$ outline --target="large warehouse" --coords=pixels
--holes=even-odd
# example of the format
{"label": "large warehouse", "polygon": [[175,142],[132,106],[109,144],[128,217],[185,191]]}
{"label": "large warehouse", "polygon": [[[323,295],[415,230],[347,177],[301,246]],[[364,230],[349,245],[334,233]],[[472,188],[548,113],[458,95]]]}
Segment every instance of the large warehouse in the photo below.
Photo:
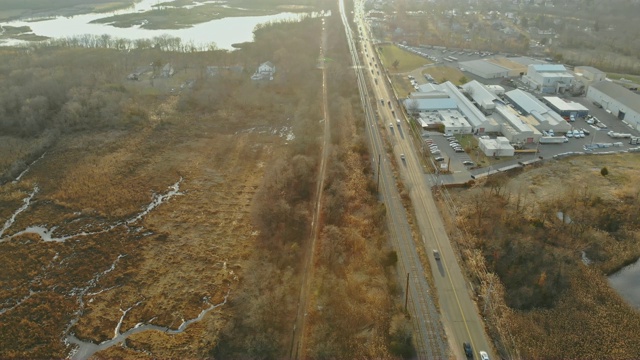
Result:
{"label": "large warehouse", "polygon": [[459,63],[461,70],[463,69],[465,71],[485,79],[489,79],[500,78],[508,77],[510,69],[496,64],[491,62],[487,59],[480,59],[476,60],[461,62]]}
{"label": "large warehouse", "polygon": [[539,131],[529,123],[523,121],[514,109],[505,104],[503,101],[492,93],[489,88],[474,80],[461,86],[473,100],[478,108],[486,114],[488,119],[493,119],[500,124],[500,132],[513,144],[523,144],[537,142],[541,135]]}
{"label": "large warehouse", "polygon": [[554,93],[561,93],[563,92],[571,87],[574,76],[568,72],[563,65],[555,64],[532,64],[528,66],[527,74],[521,79],[524,83],[528,84],[530,88],[545,94]]}
{"label": "large warehouse", "polygon": [[553,110],[557,113],[564,117],[568,117],[572,114],[578,117],[585,117],[589,114],[589,110],[581,104],[571,101],[567,100],[557,97],[543,97],[543,101]]}
{"label": "large warehouse", "polygon": [[540,131],[544,131],[553,130],[558,133],[565,133],[571,129],[571,125],[558,114],[556,113],[529,93],[518,89],[516,89],[505,93],[505,97],[512,103],[512,105],[522,113],[522,118],[530,124]]}
{"label": "large warehouse", "polygon": [[450,82],[446,82],[438,85],[430,84],[419,85],[419,92],[412,92],[408,98],[402,101],[407,112],[416,116],[422,127],[432,127],[438,124],[444,124],[446,133],[473,133],[496,132],[501,128],[493,119],[487,119],[482,112],[471,103],[460,91],[455,85]]}
{"label": "large warehouse", "polygon": [[604,109],[609,111],[620,119],[628,123],[633,129],[640,130],[640,95],[636,94],[629,90],[621,86],[610,81],[603,81],[593,84],[588,88],[587,95],[588,99],[601,105]]}

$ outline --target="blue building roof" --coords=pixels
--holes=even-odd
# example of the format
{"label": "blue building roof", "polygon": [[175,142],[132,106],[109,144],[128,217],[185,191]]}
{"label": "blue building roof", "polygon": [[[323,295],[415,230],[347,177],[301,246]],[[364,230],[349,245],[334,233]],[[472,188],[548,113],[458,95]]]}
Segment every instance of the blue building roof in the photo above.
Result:
{"label": "blue building roof", "polygon": [[405,99],[404,102],[405,108],[410,109],[414,106],[416,106],[418,111],[434,111],[448,109],[457,109],[457,102],[450,98],[429,98],[427,99]]}
{"label": "blue building roof", "polygon": [[556,64],[532,64],[534,65],[529,65],[531,66],[538,72],[567,72],[566,68],[562,65]]}

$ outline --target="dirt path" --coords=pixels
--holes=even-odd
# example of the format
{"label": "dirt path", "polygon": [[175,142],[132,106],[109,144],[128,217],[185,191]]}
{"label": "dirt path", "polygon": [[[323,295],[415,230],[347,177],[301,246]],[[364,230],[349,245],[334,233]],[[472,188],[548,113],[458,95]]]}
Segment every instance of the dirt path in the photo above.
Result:
{"label": "dirt path", "polygon": [[[294,325],[292,343],[289,357],[293,359],[301,358],[305,358],[305,341],[307,329],[306,319],[309,294],[314,272],[314,256],[319,230],[319,220],[321,209],[327,160],[329,152],[330,134],[330,127],[327,96],[326,75],[325,61],[321,61],[322,76],[324,128],[323,132],[322,151],[317,181],[316,196],[310,236],[311,241],[305,252],[301,285],[298,303],[298,308]],[[321,36],[322,40],[320,55],[320,59],[324,59],[324,51],[326,40],[326,33],[323,26],[323,30]]]}

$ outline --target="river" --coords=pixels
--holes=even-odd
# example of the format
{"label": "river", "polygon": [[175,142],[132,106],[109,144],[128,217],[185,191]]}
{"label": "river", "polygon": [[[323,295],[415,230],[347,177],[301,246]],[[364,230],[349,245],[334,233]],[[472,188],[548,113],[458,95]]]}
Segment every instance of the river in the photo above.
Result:
{"label": "river", "polygon": [[640,310],[640,259],[634,263],[625,267],[608,278],[610,284],[630,305],[639,310]]}
{"label": "river", "polygon": [[[144,29],[137,26],[126,28],[117,28],[107,24],[91,23],[92,21],[113,15],[143,12],[152,10],[152,6],[158,3],[158,0],[143,0],[129,8],[109,13],[92,13],[68,17],[60,16],[34,21],[15,21],[0,23],[0,26],[29,26],[35,35],[46,36],[52,38],[61,38],[72,37],[87,34],[96,35],[108,34],[114,38],[122,38],[131,40],[142,39],[149,39],[167,34],[181,39],[183,43],[191,43],[199,48],[204,48],[213,43],[220,49],[233,50],[232,44],[253,41],[253,31],[257,25],[272,22],[287,20],[298,20],[309,14],[283,12],[273,15],[262,16],[230,17],[204,22],[185,29],[164,29],[156,30]],[[15,45],[22,42],[17,40],[0,40],[0,45]]]}

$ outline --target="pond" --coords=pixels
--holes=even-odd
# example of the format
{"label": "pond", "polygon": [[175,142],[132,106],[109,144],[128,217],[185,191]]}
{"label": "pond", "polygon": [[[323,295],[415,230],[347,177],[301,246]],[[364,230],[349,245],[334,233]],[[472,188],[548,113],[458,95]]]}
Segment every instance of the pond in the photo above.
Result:
{"label": "pond", "polygon": [[[10,26],[14,27],[29,26],[34,34],[54,38],[61,38],[72,37],[86,34],[95,35],[107,34],[114,38],[120,38],[132,40],[152,38],[167,35],[180,38],[183,43],[191,43],[198,48],[204,48],[213,43],[220,49],[232,50],[235,43],[249,42],[253,41],[253,31],[256,25],[280,21],[298,21],[310,14],[285,12],[273,15],[236,17],[230,17],[203,22],[184,29],[163,29],[157,30],[145,29],[138,26],[126,28],[118,28],[108,24],[90,23],[95,20],[115,15],[138,13],[152,10],[152,6],[157,4],[159,0],[143,0],[129,8],[106,14],[92,13],[68,17],[60,16],[30,21],[15,21],[0,23],[0,26]],[[22,42],[13,39],[1,40],[0,45],[15,45]]]}
{"label": "pond", "polygon": [[631,305],[640,311],[640,259],[634,263],[625,267],[608,278],[610,285]]}

